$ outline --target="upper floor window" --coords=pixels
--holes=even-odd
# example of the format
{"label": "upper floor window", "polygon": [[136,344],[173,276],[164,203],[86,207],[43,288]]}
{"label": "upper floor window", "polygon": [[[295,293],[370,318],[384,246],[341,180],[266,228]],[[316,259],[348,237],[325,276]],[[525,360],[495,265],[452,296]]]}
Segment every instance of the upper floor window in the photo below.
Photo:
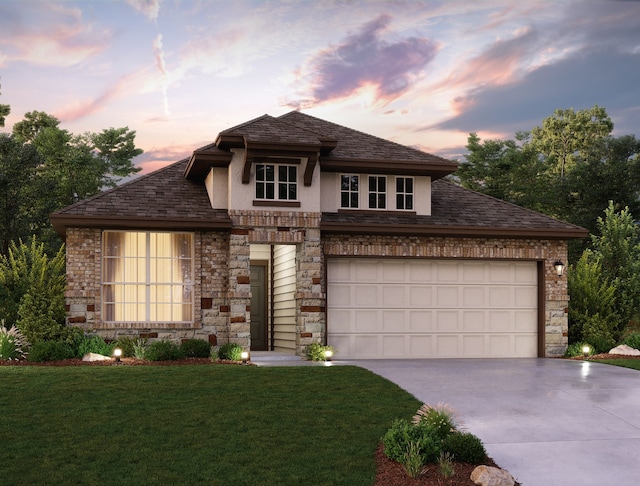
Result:
{"label": "upper floor window", "polygon": [[341,185],[340,189],[341,193],[341,208],[359,208],[359,175],[341,175]]}
{"label": "upper floor window", "polygon": [[103,235],[102,270],[102,292],[103,320],[113,322],[193,322],[193,235],[189,233],[138,232],[120,231],[106,231]]}
{"label": "upper floor window", "polygon": [[414,181],[412,177],[396,177],[396,208],[399,210],[413,210],[414,185]]}
{"label": "upper floor window", "polygon": [[256,164],[256,199],[279,200],[283,200],[288,201],[297,200],[297,166],[285,165],[263,164]]}
{"label": "upper floor window", "polygon": [[386,209],[386,176],[369,176],[369,209]]}

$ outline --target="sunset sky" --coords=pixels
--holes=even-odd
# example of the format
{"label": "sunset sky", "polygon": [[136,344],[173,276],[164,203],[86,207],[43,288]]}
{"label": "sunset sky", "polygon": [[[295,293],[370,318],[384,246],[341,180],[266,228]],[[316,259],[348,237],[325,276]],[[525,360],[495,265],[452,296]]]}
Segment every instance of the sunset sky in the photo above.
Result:
{"label": "sunset sky", "polygon": [[615,135],[634,134],[640,138],[640,1],[455,0],[451,1],[331,0],[121,0],[0,0],[0,103],[11,105],[11,113],[0,132],[6,132],[30,110],[44,111],[61,119],[61,127],[76,134],[124,125],[137,132],[136,144],[146,152],[135,160],[144,173],[190,155],[193,149],[212,142],[219,131],[265,114],[276,116],[295,110],[460,161],[469,132],[477,132],[481,138],[509,138],[518,130],[530,130],[557,108],[605,107],[615,124]]}

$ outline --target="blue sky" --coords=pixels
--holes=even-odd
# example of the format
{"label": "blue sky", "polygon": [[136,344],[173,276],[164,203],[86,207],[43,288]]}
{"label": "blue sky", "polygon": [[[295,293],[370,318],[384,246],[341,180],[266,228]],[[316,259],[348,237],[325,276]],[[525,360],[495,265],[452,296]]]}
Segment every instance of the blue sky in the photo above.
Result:
{"label": "blue sky", "polygon": [[29,111],[44,111],[60,118],[62,127],[76,133],[125,126],[137,132],[136,144],[146,152],[134,161],[147,172],[189,155],[193,149],[213,141],[218,131],[267,113],[276,117],[294,109],[452,159],[461,159],[469,132],[476,132],[483,138],[509,138],[518,130],[532,129],[557,108],[587,109],[596,104],[605,107],[615,124],[615,135],[640,134],[640,1],[453,0],[449,1],[413,0],[232,0],[0,0],[0,101],[13,109],[2,131],[7,131]]}

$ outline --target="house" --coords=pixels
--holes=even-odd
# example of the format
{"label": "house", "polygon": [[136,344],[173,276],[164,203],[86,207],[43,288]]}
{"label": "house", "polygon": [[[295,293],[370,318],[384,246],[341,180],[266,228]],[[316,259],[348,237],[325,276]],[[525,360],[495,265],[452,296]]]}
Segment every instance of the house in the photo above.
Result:
{"label": "house", "polygon": [[554,264],[567,262],[567,239],[586,237],[587,230],[451,184],[442,179],[456,170],[457,163],[296,111],[277,117],[266,115],[220,132],[214,143],[198,149],[185,159],[54,213],[51,218],[56,231],[67,241],[67,322],[110,338],[121,336],[180,339],[199,337],[220,345],[232,341],[254,350],[274,350],[301,355],[311,342],[329,343],[341,358],[517,357],[558,356],[567,348],[567,276],[558,276]]}

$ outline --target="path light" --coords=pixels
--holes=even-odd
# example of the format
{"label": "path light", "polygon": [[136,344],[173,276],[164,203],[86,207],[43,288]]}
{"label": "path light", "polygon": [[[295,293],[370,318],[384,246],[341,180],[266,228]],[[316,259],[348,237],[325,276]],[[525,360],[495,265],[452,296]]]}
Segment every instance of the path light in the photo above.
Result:
{"label": "path light", "polygon": [[242,351],[241,353],[241,357],[242,363],[246,365],[248,361],[249,357],[249,352],[245,351]]}
{"label": "path light", "polygon": [[326,361],[331,361],[333,356],[333,351],[329,349],[326,349],[324,352],[324,356]]}
{"label": "path light", "polygon": [[113,352],[113,356],[115,357],[115,362],[117,363],[121,363],[122,349],[118,348],[115,348]]}
{"label": "path light", "polygon": [[564,263],[561,261],[556,261],[554,264],[554,268],[558,277],[562,277],[565,267]]}
{"label": "path light", "polygon": [[582,348],[582,350],[584,357],[588,357],[591,351],[591,347],[588,345],[584,345]]}

